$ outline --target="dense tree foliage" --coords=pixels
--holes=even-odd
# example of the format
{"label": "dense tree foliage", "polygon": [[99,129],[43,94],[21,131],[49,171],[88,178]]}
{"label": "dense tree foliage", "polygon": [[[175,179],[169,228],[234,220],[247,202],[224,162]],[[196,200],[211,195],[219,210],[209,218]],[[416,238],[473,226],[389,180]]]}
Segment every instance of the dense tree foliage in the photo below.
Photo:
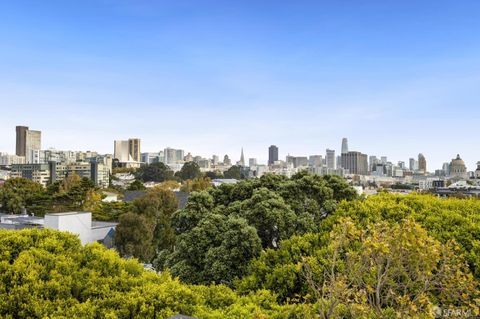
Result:
{"label": "dense tree foliage", "polygon": [[266,289],[274,291],[282,302],[298,301],[319,303],[321,318],[355,317],[413,317],[420,312],[430,318],[433,305],[475,313],[479,310],[474,301],[479,299],[478,274],[478,257],[480,217],[480,201],[473,199],[442,199],[425,195],[402,196],[386,194],[381,194],[364,199],[341,202],[336,211],[321,222],[321,227],[317,232],[293,237],[280,243],[280,249],[268,249],[249,264],[249,273],[236,283],[238,289],[245,292]]}
{"label": "dense tree foliage", "polygon": [[45,189],[41,184],[22,178],[15,178],[7,180],[4,185],[0,188],[0,198],[1,210],[7,213],[14,214],[25,212],[36,215],[41,216],[48,212],[68,211],[79,210],[92,210],[99,207],[102,196],[93,182],[87,178],[82,178],[74,174],[67,177],[64,181],[51,184]]}
{"label": "dense tree foliage", "polygon": [[241,297],[225,286],[195,286],[182,284],[167,273],[161,275],[145,270],[135,259],[121,259],[116,252],[106,249],[98,244],[81,246],[79,239],[70,234],[51,230],[34,230],[10,231],[0,230],[0,317],[5,318],[167,318],[177,313],[202,318],[307,318],[313,315],[311,306],[305,305],[278,305],[273,295],[266,291],[261,291]]}
{"label": "dense tree foliage", "polygon": [[0,200],[1,208],[4,212],[14,214],[20,214],[22,211],[27,209],[36,212],[46,210],[45,206],[50,206],[50,201],[43,186],[30,180],[22,178],[14,178],[6,181],[2,187],[0,187]]}
{"label": "dense tree foliage", "polygon": [[136,180],[132,182],[127,188],[128,191],[134,191],[141,190],[145,190],[146,188],[143,183],[139,180]]}
{"label": "dense tree foliage", "polygon": [[144,182],[151,182],[149,181],[157,182],[161,182],[174,179],[174,174],[172,170],[168,166],[160,162],[156,162],[158,163],[153,163],[145,165],[139,168],[135,173],[136,178]]}
{"label": "dense tree foliage", "polygon": [[242,177],[241,171],[241,167],[236,165],[233,165],[227,170],[223,173],[224,177],[224,178],[231,179],[241,179]]}
{"label": "dense tree foliage", "polygon": [[[259,179],[246,180],[233,185],[226,184],[202,192],[192,193],[185,208],[175,213],[172,222],[177,235],[173,248],[162,250],[155,263],[158,269],[170,269],[172,273],[188,283],[208,283],[212,282],[232,284],[234,279],[243,275],[246,264],[259,253],[261,248],[276,248],[280,241],[287,239],[293,235],[319,230],[320,221],[332,211],[340,200],[356,198],[356,192],[338,177],[323,177],[302,173],[296,175],[290,179],[282,176],[266,175]],[[217,257],[218,246],[234,247],[242,237],[244,241],[243,253],[232,252],[223,256],[218,262],[223,270],[212,275],[212,255]],[[199,234],[203,234],[207,238],[199,239]],[[262,243],[260,247],[256,246],[258,242]]]}
{"label": "dense tree foliage", "polygon": [[211,179],[217,179],[224,178],[224,176],[222,172],[218,170],[214,170],[216,171],[209,171],[205,173],[205,176]]}
{"label": "dense tree foliage", "polygon": [[162,251],[155,262],[171,269],[180,278],[188,278],[189,283],[207,283],[214,282],[232,285],[232,279],[243,276],[247,268],[241,266],[244,262],[258,256],[261,250],[261,244],[254,227],[248,225],[244,219],[217,214],[208,213],[202,220],[189,231],[179,235],[176,241],[175,248],[170,253],[166,250]]}
{"label": "dense tree foliage", "polygon": [[340,217],[350,217],[360,227],[364,227],[370,223],[383,220],[392,223],[396,223],[406,218],[412,218],[426,229],[432,237],[443,243],[453,240],[459,245],[476,277],[480,279],[480,201],[476,199],[441,198],[428,195],[418,195],[398,196],[384,193],[362,200],[342,203],[334,214],[328,218],[322,223],[322,227],[327,230],[331,229]]}
{"label": "dense tree foliage", "polygon": [[179,177],[182,180],[190,180],[198,178],[202,175],[201,174],[200,168],[197,163],[193,162],[187,162],[182,166],[181,170],[175,173],[175,176]]}
{"label": "dense tree foliage", "polygon": [[[194,179],[190,185],[192,192],[184,210],[180,210],[175,196],[165,184],[153,189],[132,203],[102,203],[96,188],[87,181],[72,176],[64,182],[51,185],[46,189],[22,180],[14,180],[0,191],[2,206],[23,208],[43,202],[29,196],[37,191],[51,200],[50,207],[88,207],[97,216],[118,216],[120,221],[115,237],[118,252],[125,257],[136,257],[146,262],[153,261],[161,275],[144,270],[134,258],[121,259],[117,254],[96,244],[82,247],[78,239],[69,234],[46,230],[0,231],[0,317],[15,318],[164,318],[177,313],[206,318],[435,318],[435,306],[473,316],[478,315],[480,267],[480,201],[475,199],[442,199],[427,195],[398,196],[385,193],[361,199],[340,177],[311,175],[303,172],[289,178],[273,175],[193,192]],[[184,282],[171,278],[170,273]]]}
{"label": "dense tree foliage", "polygon": [[205,190],[211,187],[212,186],[211,181],[211,179],[207,177],[200,177],[192,180],[185,180],[180,188],[181,191],[190,193],[191,192],[197,192]]}
{"label": "dense tree foliage", "polygon": [[175,234],[171,222],[173,213],[178,209],[178,202],[172,191],[161,188],[153,188],[147,192],[145,196],[141,197],[133,202],[130,212],[120,217],[115,236],[116,245],[119,251],[123,256],[130,257],[136,257],[147,262],[152,260],[157,250],[166,249],[172,249],[175,239]]}

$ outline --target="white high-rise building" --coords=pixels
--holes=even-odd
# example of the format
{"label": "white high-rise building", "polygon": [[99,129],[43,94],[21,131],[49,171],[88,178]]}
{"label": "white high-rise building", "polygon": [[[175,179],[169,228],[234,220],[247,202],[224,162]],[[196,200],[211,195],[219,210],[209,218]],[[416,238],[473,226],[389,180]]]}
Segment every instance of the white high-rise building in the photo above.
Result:
{"label": "white high-rise building", "polygon": [[327,168],[331,169],[335,169],[335,159],[336,161],[335,154],[335,150],[326,149],[326,164]]}
{"label": "white high-rise building", "polygon": [[129,141],[127,140],[115,140],[114,143],[114,158],[119,160],[119,162],[124,163],[133,161],[133,158],[130,156],[129,151]]}

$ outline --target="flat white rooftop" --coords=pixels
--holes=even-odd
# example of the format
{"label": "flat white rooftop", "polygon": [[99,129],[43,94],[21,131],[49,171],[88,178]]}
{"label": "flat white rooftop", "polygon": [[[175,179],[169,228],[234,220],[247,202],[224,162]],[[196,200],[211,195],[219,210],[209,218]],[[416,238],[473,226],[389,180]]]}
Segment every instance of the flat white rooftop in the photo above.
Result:
{"label": "flat white rooftop", "polygon": [[74,215],[83,214],[90,214],[90,212],[61,212],[57,213],[49,213],[45,215],[62,216]]}

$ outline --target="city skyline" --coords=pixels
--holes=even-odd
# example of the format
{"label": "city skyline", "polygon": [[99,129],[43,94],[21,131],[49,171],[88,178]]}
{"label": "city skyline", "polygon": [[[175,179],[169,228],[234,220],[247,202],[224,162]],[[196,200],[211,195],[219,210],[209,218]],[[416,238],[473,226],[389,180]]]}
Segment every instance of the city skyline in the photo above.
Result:
{"label": "city skyline", "polygon": [[[241,147],[239,161],[236,161],[235,155],[224,153],[224,156],[231,156],[236,165],[245,166],[247,162],[251,163],[252,160],[261,165],[269,165],[273,164],[271,158],[288,162],[288,158],[307,156],[308,157],[315,157],[319,156],[324,159],[324,166],[330,168],[335,168],[340,162],[341,155],[349,153],[362,153],[365,157],[366,163],[372,166],[372,158],[383,163],[389,162],[395,165],[405,166],[405,161],[398,159],[393,159],[387,155],[369,154],[364,154],[360,151],[349,149],[348,138],[344,137],[341,140],[341,145],[339,149],[340,156],[335,156],[335,149],[326,148],[324,152],[309,152],[302,154],[292,154],[286,150],[285,155],[280,156],[278,145],[271,145],[266,149],[267,155],[265,160],[261,157],[249,156],[245,158],[243,146]],[[158,148],[154,151],[140,149],[141,138],[129,138],[126,140],[113,140],[113,151],[101,152],[94,149],[86,149],[82,150],[69,148],[61,149],[54,147],[44,148],[40,148],[41,141],[40,139],[41,131],[30,131],[38,134],[38,150],[78,151],[83,152],[95,152],[99,154],[110,155],[122,162],[142,162],[141,156],[169,150],[176,152],[181,152],[182,155],[176,160],[182,160],[184,155],[193,156],[200,156],[207,159],[218,158],[220,153],[206,155],[202,153],[194,153],[188,149],[181,148],[177,150],[168,146]],[[408,158],[410,168],[415,165],[422,171],[432,173],[438,170],[444,169],[444,166],[460,156],[459,153],[451,159],[443,161],[441,167],[432,167],[428,159],[422,153],[418,153],[418,158],[412,157]],[[15,141],[17,145],[15,153],[11,153],[0,150],[0,154],[8,154],[12,155],[18,152],[18,140],[22,130],[28,130],[27,126],[16,126],[15,131],[16,132]],[[476,161],[473,167],[472,171],[479,166],[480,161]],[[25,157],[28,162],[30,155]],[[470,169],[467,163],[467,169]],[[165,163],[169,163],[168,159]],[[431,167],[430,171],[427,167]]]}
{"label": "city skyline", "polygon": [[0,108],[2,115],[0,130],[0,151],[15,153],[12,129],[17,125],[25,125],[42,131],[43,148],[85,150],[112,153],[112,141],[137,136],[142,139],[142,150],[153,151],[170,146],[206,156],[228,154],[235,161],[239,160],[241,146],[245,147],[245,157],[267,162],[269,144],[278,145],[282,160],[288,154],[295,155],[324,154],[327,147],[339,153],[341,137],[349,137],[349,149],[371,155],[386,156],[394,161],[405,161],[422,153],[427,159],[429,170],[440,168],[459,153],[471,171],[480,157],[480,150],[475,147],[480,109],[480,97],[476,91],[480,73],[480,40],[476,32],[480,24],[476,17],[480,4],[475,1],[453,2],[409,1],[393,4],[376,1],[348,4],[305,1],[280,5],[274,1],[229,3],[206,1],[201,8],[174,2],[133,1],[76,3],[15,1],[0,4],[0,18],[5,27],[1,29],[0,57],[3,62],[0,74]]}

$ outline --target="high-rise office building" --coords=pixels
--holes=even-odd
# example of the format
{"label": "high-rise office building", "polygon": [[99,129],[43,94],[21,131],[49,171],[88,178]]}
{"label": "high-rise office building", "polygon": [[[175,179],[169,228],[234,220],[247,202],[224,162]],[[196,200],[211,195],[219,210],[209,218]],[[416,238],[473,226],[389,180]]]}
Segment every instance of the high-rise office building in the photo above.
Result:
{"label": "high-rise office building", "polygon": [[140,147],[140,139],[136,138],[132,138],[127,140],[114,140],[114,158],[118,159],[119,163],[137,162],[141,162],[142,160],[141,152]]}
{"label": "high-rise office building", "polygon": [[335,154],[335,150],[326,149],[326,164],[327,168],[334,169],[335,169],[335,159],[336,161]]}
{"label": "high-rise office building", "polygon": [[420,153],[418,156],[418,170],[424,174],[428,173],[427,172],[427,165],[426,160],[424,155]]}
{"label": "high-rise office building", "polygon": [[322,167],[323,165],[323,156],[321,155],[310,155],[308,161],[310,162],[308,163],[310,167]]}
{"label": "high-rise office building", "polygon": [[278,147],[274,145],[271,145],[269,148],[269,154],[268,161],[268,165],[274,165],[272,164],[276,161],[278,161]]}
{"label": "high-rise office building", "polygon": [[341,155],[342,168],[349,170],[349,174],[368,175],[368,156],[360,152],[351,151]]}
{"label": "high-rise office building", "polygon": [[249,167],[252,167],[257,166],[257,159],[255,158],[250,158],[249,161]]}
{"label": "high-rise office building", "polygon": [[413,172],[418,170],[418,161],[413,158],[410,158],[409,161],[409,170]]}
{"label": "high-rise office building", "polygon": [[25,156],[27,164],[32,162],[31,158],[35,156],[41,149],[41,131],[29,130],[29,128],[25,126],[16,126],[16,156]]}
{"label": "high-rise office building", "polygon": [[343,138],[342,141],[341,154],[345,154],[349,152],[348,144],[348,140],[347,138]]}
{"label": "high-rise office building", "polygon": [[28,131],[28,127],[22,126],[16,126],[16,155],[19,156],[26,156],[26,132]]}
{"label": "high-rise office building", "polygon": [[184,150],[180,149],[177,149],[176,152],[176,161],[179,162],[183,161],[184,159]]}
{"label": "high-rise office building", "polygon": [[369,157],[369,171],[373,172],[374,171],[377,164],[379,164],[379,162],[378,158],[374,155],[370,156]]}
{"label": "high-rise office building", "polygon": [[121,163],[131,162],[132,161],[129,154],[129,145],[128,140],[115,140],[114,143],[114,158],[118,160]]}
{"label": "high-rise office building", "polygon": [[136,162],[140,162],[141,160],[140,143],[140,139],[138,138],[132,138],[128,140],[128,145],[129,155],[131,156],[132,160]]}

